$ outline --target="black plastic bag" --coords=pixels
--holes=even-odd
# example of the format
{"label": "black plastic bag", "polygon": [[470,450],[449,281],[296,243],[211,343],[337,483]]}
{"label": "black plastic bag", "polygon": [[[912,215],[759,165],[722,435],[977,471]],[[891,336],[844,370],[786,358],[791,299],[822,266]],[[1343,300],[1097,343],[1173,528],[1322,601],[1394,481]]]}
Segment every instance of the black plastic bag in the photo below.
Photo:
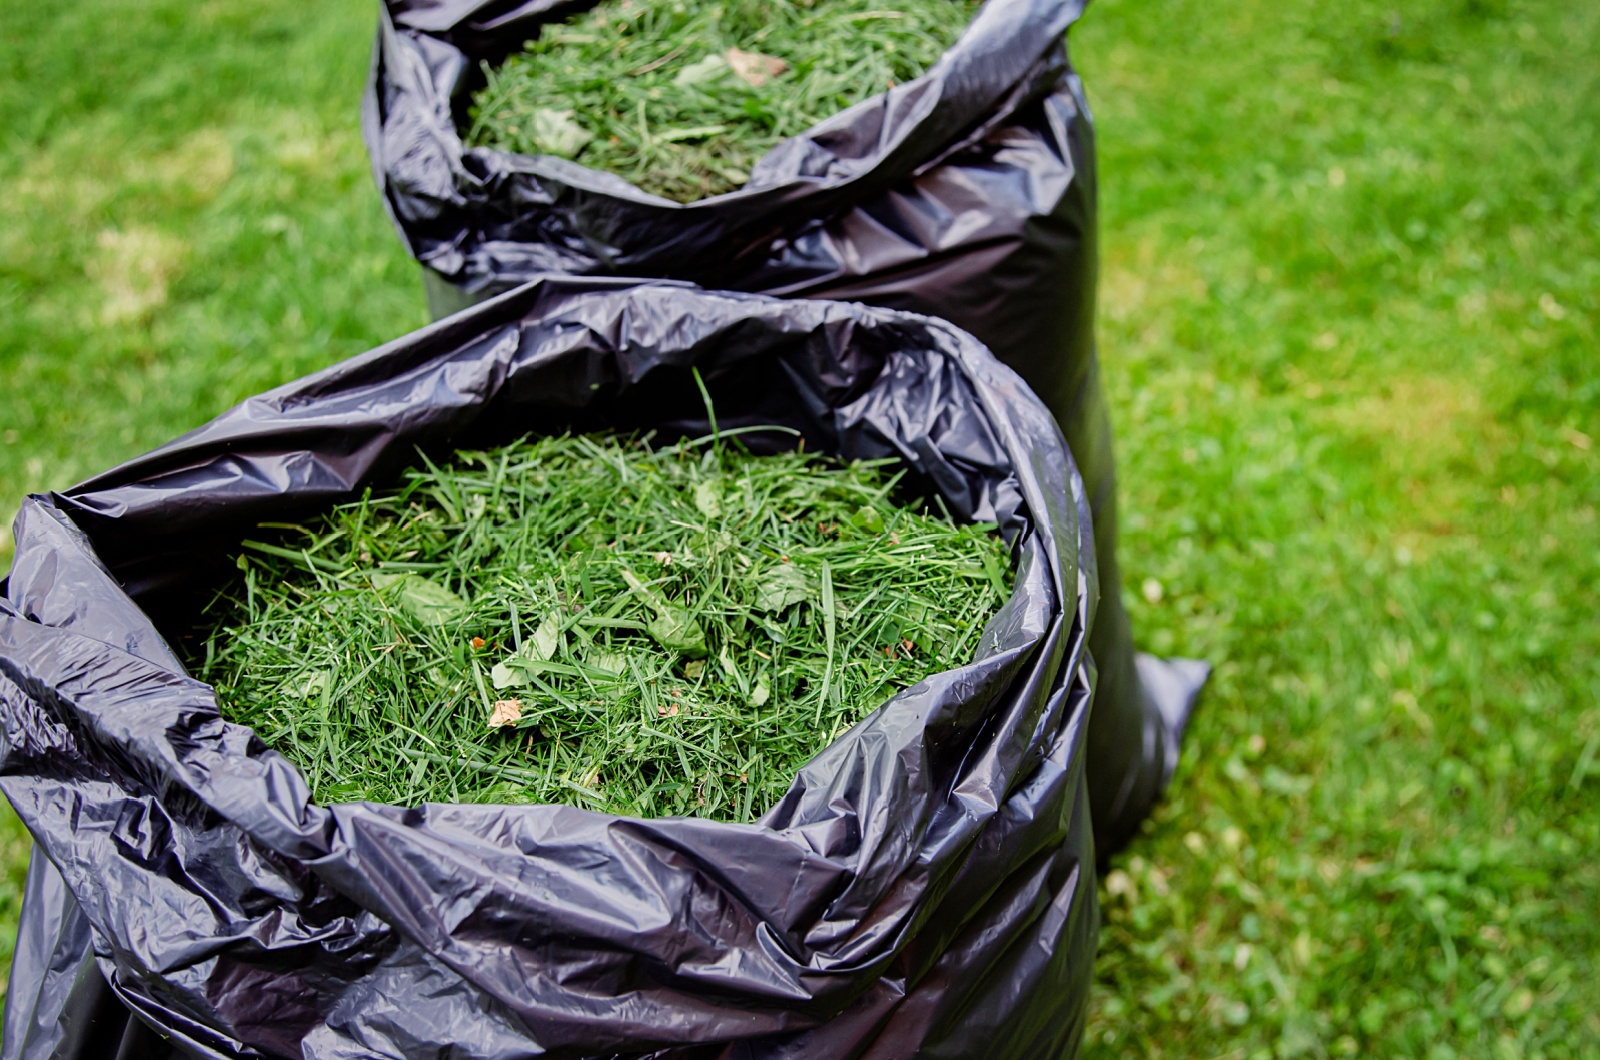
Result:
{"label": "black plastic bag", "polygon": [[[387,208],[423,270],[436,317],[545,272],[675,278],[712,288],[856,301],[940,317],[972,333],[1024,378],[1057,417],[1089,490],[1102,584],[1119,587],[1111,430],[1095,359],[1093,316],[1097,262],[1093,131],[1082,86],[1067,60],[1063,36],[1087,0],[988,0],[962,38],[926,75],[849,109],[775,148],[736,192],[684,205],[649,195],[620,178],[559,158],[464,147],[458,132],[485,63],[499,62],[541,29],[593,4],[543,0],[385,0],[363,128]],[[1136,656],[1118,590],[1106,592],[1090,646],[1100,671],[1089,767],[1097,844],[1102,856],[1124,843],[1144,820],[1176,763],[1183,730],[1207,671],[1201,663]]]}
{"label": "black plastic bag", "polygon": [[[471,1058],[544,1056],[1010,1058],[1074,1055],[1081,1036],[1098,926],[1084,768],[1094,671],[1085,647],[1098,595],[1086,495],[1053,418],[1031,392],[972,338],[941,322],[855,305],[706,293],[681,284],[566,279],[539,281],[343,364],[252,399],[179,440],[63,493],[28,498],[15,525],[15,565],[0,589],[0,786],[37,840],[5,1022],[4,1057],[217,1056]],[[916,490],[938,493],[957,517],[998,522],[1018,561],[1014,594],[985,630],[975,661],[905,690],[822,752],[759,824],[624,819],[564,806],[312,805],[300,774],[249,730],[221,720],[211,689],[185,675],[160,631],[184,630],[251,526],[317,512],[395,474],[423,451],[503,444],[532,431],[653,428],[669,438],[708,430],[691,366],[703,373],[723,429],[780,423],[803,433],[808,447],[852,458],[900,457]],[[158,1046],[141,1020],[176,1043]]]}

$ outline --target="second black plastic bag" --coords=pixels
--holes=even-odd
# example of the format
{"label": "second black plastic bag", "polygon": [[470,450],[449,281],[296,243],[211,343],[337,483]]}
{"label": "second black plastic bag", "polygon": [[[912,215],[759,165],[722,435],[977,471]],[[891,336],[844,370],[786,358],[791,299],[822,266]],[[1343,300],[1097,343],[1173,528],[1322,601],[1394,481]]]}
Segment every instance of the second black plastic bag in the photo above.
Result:
{"label": "second black plastic bag", "polygon": [[385,0],[364,120],[365,136],[387,207],[424,272],[436,316],[508,289],[539,273],[667,277],[714,288],[862,302],[940,317],[973,334],[1023,377],[1056,416],[1088,486],[1104,597],[1091,648],[1100,676],[1088,771],[1100,856],[1125,843],[1148,813],[1176,763],[1182,733],[1207,669],[1199,663],[1137,656],[1117,586],[1115,488],[1110,423],[1098,375],[1093,324],[1097,262],[1097,196],[1093,131],[1082,84],[1067,60],[1064,35],[1082,12],[1086,0],[988,0],[960,40],[926,74],[843,112],[769,152],[739,191],[685,204],[646,194],[619,177],[560,158],[467,147],[458,132],[486,63],[496,63],[553,23],[593,5],[545,0]]}
{"label": "second black plastic bag", "polygon": [[[1085,648],[1098,592],[1086,495],[1053,418],[1026,386],[970,337],[940,322],[855,305],[710,294],[683,285],[554,280],[536,283],[336,367],[252,399],[181,439],[64,493],[28,499],[16,524],[16,562],[0,593],[0,786],[37,840],[5,1017],[5,1059],[139,1057],[466,1058],[651,1056],[679,1058],[1050,1057],[1075,1055],[1081,1038],[1096,938],[1095,879],[1084,770],[1095,671]],[[784,424],[824,453],[902,461],[914,490],[940,496],[957,519],[997,522],[1017,562],[1013,595],[986,628],[974,660],[902,691],[819,754],[758,824],[628,819],[562,806],[312,804],[300,773],[251,731],[221,719],[212,689],[186,676],[164,638],[188,627],[242,536],[261,520],[293,520],[356,496],[427,453],[506,443],[528,433],[651,428],[667,438],[709,430],[691,367],[703,373],[723,429]]]}

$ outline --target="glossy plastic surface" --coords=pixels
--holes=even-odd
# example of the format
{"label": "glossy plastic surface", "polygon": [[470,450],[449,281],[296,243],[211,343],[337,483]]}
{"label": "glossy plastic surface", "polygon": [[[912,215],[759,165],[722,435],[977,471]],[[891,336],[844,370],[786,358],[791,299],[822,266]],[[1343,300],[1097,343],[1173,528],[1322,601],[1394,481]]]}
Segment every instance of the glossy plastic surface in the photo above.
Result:
{"label": "glossy plastic surface", "polygon": [[[15,525],[16,563],[0,590],[0,785],[38,842],[6,1016],[5,1058],[144,1056],[371,1058],[653,1057],[1035,1057],[1075,1055],[1082,1031],[1096,937],[1094,858],[1084,774],[1094,670],[1085,648],[1098,594],[1086,495],[1055,421],[1029,389],[972,338],[941,322],[855,305],[706,293],[681,284],[565,279],[540,280],[362,356],[250,400],[172,443],[63,493],[28,498]],[[821,753],[759,824],[625,819],[563,806],[312,804],[300,773],[249,730],[222,720],[211,689],[187,676],[169,648],[252,525],[313,513],[388,480],[423,451],[505,443],[528,433],[617,428],[699,436],[709,425],[689,368],[703,372],[723,428],[786,424],[815,448],[849,457],[897,457],[960,518],[997,521],[1018,560],[1014,594],[989,624],[971,664],[933,676],[893,698]],[[793,440],[754,433],[752,447]]]}

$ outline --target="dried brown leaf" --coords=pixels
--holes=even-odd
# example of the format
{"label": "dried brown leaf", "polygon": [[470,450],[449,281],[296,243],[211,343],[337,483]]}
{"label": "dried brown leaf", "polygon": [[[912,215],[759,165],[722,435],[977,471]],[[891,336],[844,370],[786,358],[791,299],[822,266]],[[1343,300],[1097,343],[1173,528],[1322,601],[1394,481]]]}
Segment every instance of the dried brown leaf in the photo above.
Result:
{"label": "dried brown leaf", "polygon": [[788,67],[784,61],[776,57],[756,52],[748,52],[735,48],[729,48],[726,54],[727,62],[734,74],[754,87],[761,87],[771,78],[779,76],[786,72]]}
{"label": "dried brown leaf", "polygon": [[517,723],[521,717],[522,700],[518,699],[495,701],[488,725],[492,728],[501,727]]}

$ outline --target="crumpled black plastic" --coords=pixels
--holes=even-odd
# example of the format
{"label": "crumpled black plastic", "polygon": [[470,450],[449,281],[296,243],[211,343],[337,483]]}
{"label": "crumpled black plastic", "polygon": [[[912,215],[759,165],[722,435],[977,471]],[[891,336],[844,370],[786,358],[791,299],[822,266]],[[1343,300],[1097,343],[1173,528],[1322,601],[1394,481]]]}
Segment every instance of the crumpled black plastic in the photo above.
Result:
{"label": "crumpled black plastic", "polygon": [[[988,0],[964,35],[926,75],[840,113],[768,153],[741,190],[684,205],[645,193],[619,177],[563,159],[465,147],[458,132],[485,63],[495,63],[537,35],[541,26],[592,5],[541,0],[385,0],[363,116],[364,134],[387,208],[423,272],[436,317],[546,272],[679,278],[705,287],[862,302],[944,318],[971,333],[1022,376],[1057,417],[1088,488],[1103,584],[1118,587],[1114,467],[1110,423],[1099,380],[1093,328],[1097,221],[1093,129],[1082,84],[1067,60],[1064,37],[1088,0]],[[1090,741],[1089,779],[1098,850],[1104,856],[1133,836],[1176,765],[1182,733],[1208,669],[1202,663],[1137,656],[1118,591],[1107,591],[1090,645],[1101,675]]]}
{"label": "crumpled black plastic", "polygon": [[[15,565],[0,590],[0,786],[37,840],[5,1019],[4,1058],[148,1057],[467,1058],[649,1056],[664,1058],[1074,1056],[1081,1038],[1098,923],[1084,765],[1095,670],[1085,646],[1099,596],[1086,494],[1054,419],[1020,379],[969,336],[941,322],[855,305],[702,292],[684,284],[555,279],[537,281],[367,354],[252,399],[168,445],[62,493],[29,497],[15,523]],[[703,372],[723,429],[778,423],[802,432],[808,447],[855,458],[899,457],[915,490],[936,491],[958,517],[998,522],[1018,561],[1014,593],[986,629],[974,662],[903,691],[821,753],[759,824],[626,819],[564,806],[310,804],[302,776],[251,731],[221,719],[211,689],[186,675],[163,635],[186,628],[242,535],[260,520],[299,518],[387,480],[418,456],[563,430],[653,428],[668,438],[709,428],[690,366]]]}

